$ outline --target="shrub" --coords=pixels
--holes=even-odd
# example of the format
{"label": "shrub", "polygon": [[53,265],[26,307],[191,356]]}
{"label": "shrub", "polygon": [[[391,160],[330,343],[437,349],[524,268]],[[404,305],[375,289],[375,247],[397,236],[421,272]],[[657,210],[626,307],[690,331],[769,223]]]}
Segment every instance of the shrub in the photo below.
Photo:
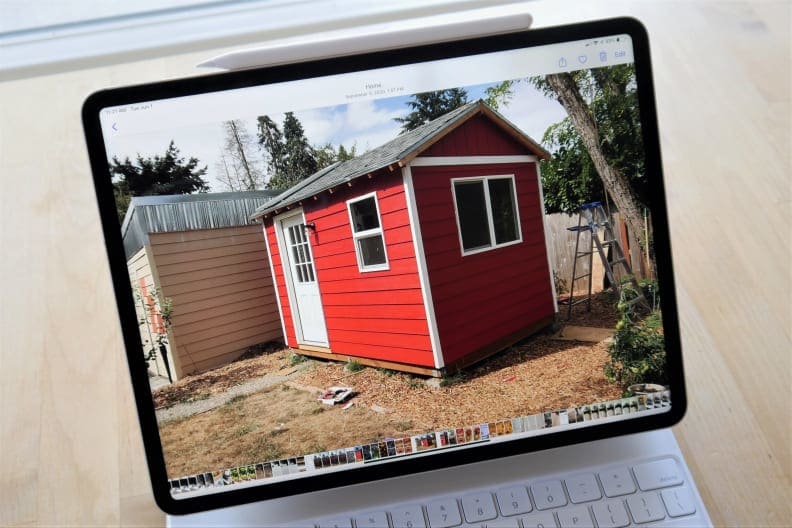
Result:
{"label": "shrub", "polygon": [[661,311],[657,308],[659,301],[656,283],[641,284],[646,298],[654,307],[648,316],[642,317],[635,310],[637,304],[629,302],[639,294],[631,284],[623,284],[617,309],[620,315],[613,341],[609,348],[610,360],[605,366],[605,375],[612,382],[617,382],[625,387],[637,383],[648,383],[667,384],[665,341],[663,336]]}
{"label": "shrub", "polygon": [[292,352],[288,357],[288,362],[289,366],[295,366],[308,360],[306,356]]}
{"label": "shrub", "polygon": [[353,359],[351,359],[345,364],[344,369],[350,372],[358,372],[364,369],[364,365]]}

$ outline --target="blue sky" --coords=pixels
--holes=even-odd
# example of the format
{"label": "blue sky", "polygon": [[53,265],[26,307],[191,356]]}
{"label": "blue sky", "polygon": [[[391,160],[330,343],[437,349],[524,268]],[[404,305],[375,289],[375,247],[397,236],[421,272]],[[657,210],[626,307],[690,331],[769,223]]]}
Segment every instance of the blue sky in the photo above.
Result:
{"label": "blue sky", "polygon": [[[367,100],[337,106],[295,111],[311,144],[321,146],[329,142],[335,146],[342,144],[348,149],[355,145],[358,153],[373,149],[397,136],[401,125],[393,119],[405,116],[410,110],[407,104],[411,96],[404,96]],[[172,138],[184,157],[197,157],[202,167],[206,165],[208,169],[206,177],[212,191],[228,190],[214,178],[218,170],[224,135],[221,123],[213,122],[205,125],[176,128],[167,128],[157,132],[116,138],[108,145],[111,156],[132,157],[139,153],[145,157],[163,153]],[[566,115],[559,103],[546,97],[524,80],[514,85],[514,96],[507,105],[501,105],[498,111],[529,136],[539,143],[547,127],[563,119]],[[470,101],[484,98],[487,85],[465,87]],[[256,114],[242,119],[251,136],[256,137]],[[270,114],[271,118],[281,127],[284,114]],[[263,154],[259,153],[259,162],[263,167]]]}

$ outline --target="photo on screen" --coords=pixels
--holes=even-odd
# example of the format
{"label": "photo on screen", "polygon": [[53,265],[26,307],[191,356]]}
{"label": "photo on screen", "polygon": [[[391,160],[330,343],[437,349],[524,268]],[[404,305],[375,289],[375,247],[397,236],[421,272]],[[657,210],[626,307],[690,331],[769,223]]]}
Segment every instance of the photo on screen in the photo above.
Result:
{"label": "photo on screen", "polygon": [[173,493],[270,481],[478,445],[661,411],[670,405],[660,302],[652,244],[652,224],[634,68],[629,62],[606,66],[608,57],[593,55],[591,67],[418,93],[373,85],[333,106],[270,112],[188,126],[173,126],[108,140],[109,165],[158,426]]}

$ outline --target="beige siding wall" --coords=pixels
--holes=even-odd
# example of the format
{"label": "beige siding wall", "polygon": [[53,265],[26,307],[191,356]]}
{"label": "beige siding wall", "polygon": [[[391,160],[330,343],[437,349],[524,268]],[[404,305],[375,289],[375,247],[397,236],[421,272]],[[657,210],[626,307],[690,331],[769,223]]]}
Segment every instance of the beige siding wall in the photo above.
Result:
{"label": "beige siding wall", "polygon": [[154,275],[164,297],[171,299],[172,311],[171,343],[175,361],[179,366],[177,376],[203,371],[232,361],[254,345],[277,339],[283,340],[282,329],[261,226],[242,226],[238,227],[150,234],[151,259],[155,264]]}
{"label": "beige siding wall", "polygon": [[[130,279],[132,286],[140,332],[144,350],[140,352],[146,354],[155,341],[158,329],[156,324],[152,321],[150,312],[145,306],[144,293],[149,293],[156,304],[156,287],[146,246],[127,261]],[[160,353],[158,351],[156,360],[149,362],[149,370],[163,377],[167,377],[167,371]]]}

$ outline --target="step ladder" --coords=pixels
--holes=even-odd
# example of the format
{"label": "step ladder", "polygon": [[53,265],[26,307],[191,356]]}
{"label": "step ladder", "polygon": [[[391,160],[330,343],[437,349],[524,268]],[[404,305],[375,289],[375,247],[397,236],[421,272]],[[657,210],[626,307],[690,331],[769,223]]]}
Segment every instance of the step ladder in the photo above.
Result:
{"label": "step ladder", "polygon": [[[617,298],[620,296],[620,286],[613,270],[619,265],[630,279],[638,295],[635,299],[630,300],[628,304],[640,303],[648,308],[649,304],[643,295],[640,287],[632,272],[630,265],[615,234],[610,221],[604,210],[601,202],[597,201],[584,204],[579,209],[578,225],[566,229],[576,233],[575,257],[573,263],[572,278],[569,288],[569,298],[560,300],[559,304],[567,306],[567,319],[571,318],[572,308],[578,304],[587,303],[587,312],[591,310],[593,270],[593,257],[596,252],[602,261],[605,273]],[[574,286],[576,281],[588,277],[588,284],[587,295],[574,301]],[[578,275],[578,263],[583,256],[588,258],[588,272]],[[581,235],[589,233],[588,248],[581,250]],[[606,254],[607,248],[611,248],[614,259],[609,261]]]}

